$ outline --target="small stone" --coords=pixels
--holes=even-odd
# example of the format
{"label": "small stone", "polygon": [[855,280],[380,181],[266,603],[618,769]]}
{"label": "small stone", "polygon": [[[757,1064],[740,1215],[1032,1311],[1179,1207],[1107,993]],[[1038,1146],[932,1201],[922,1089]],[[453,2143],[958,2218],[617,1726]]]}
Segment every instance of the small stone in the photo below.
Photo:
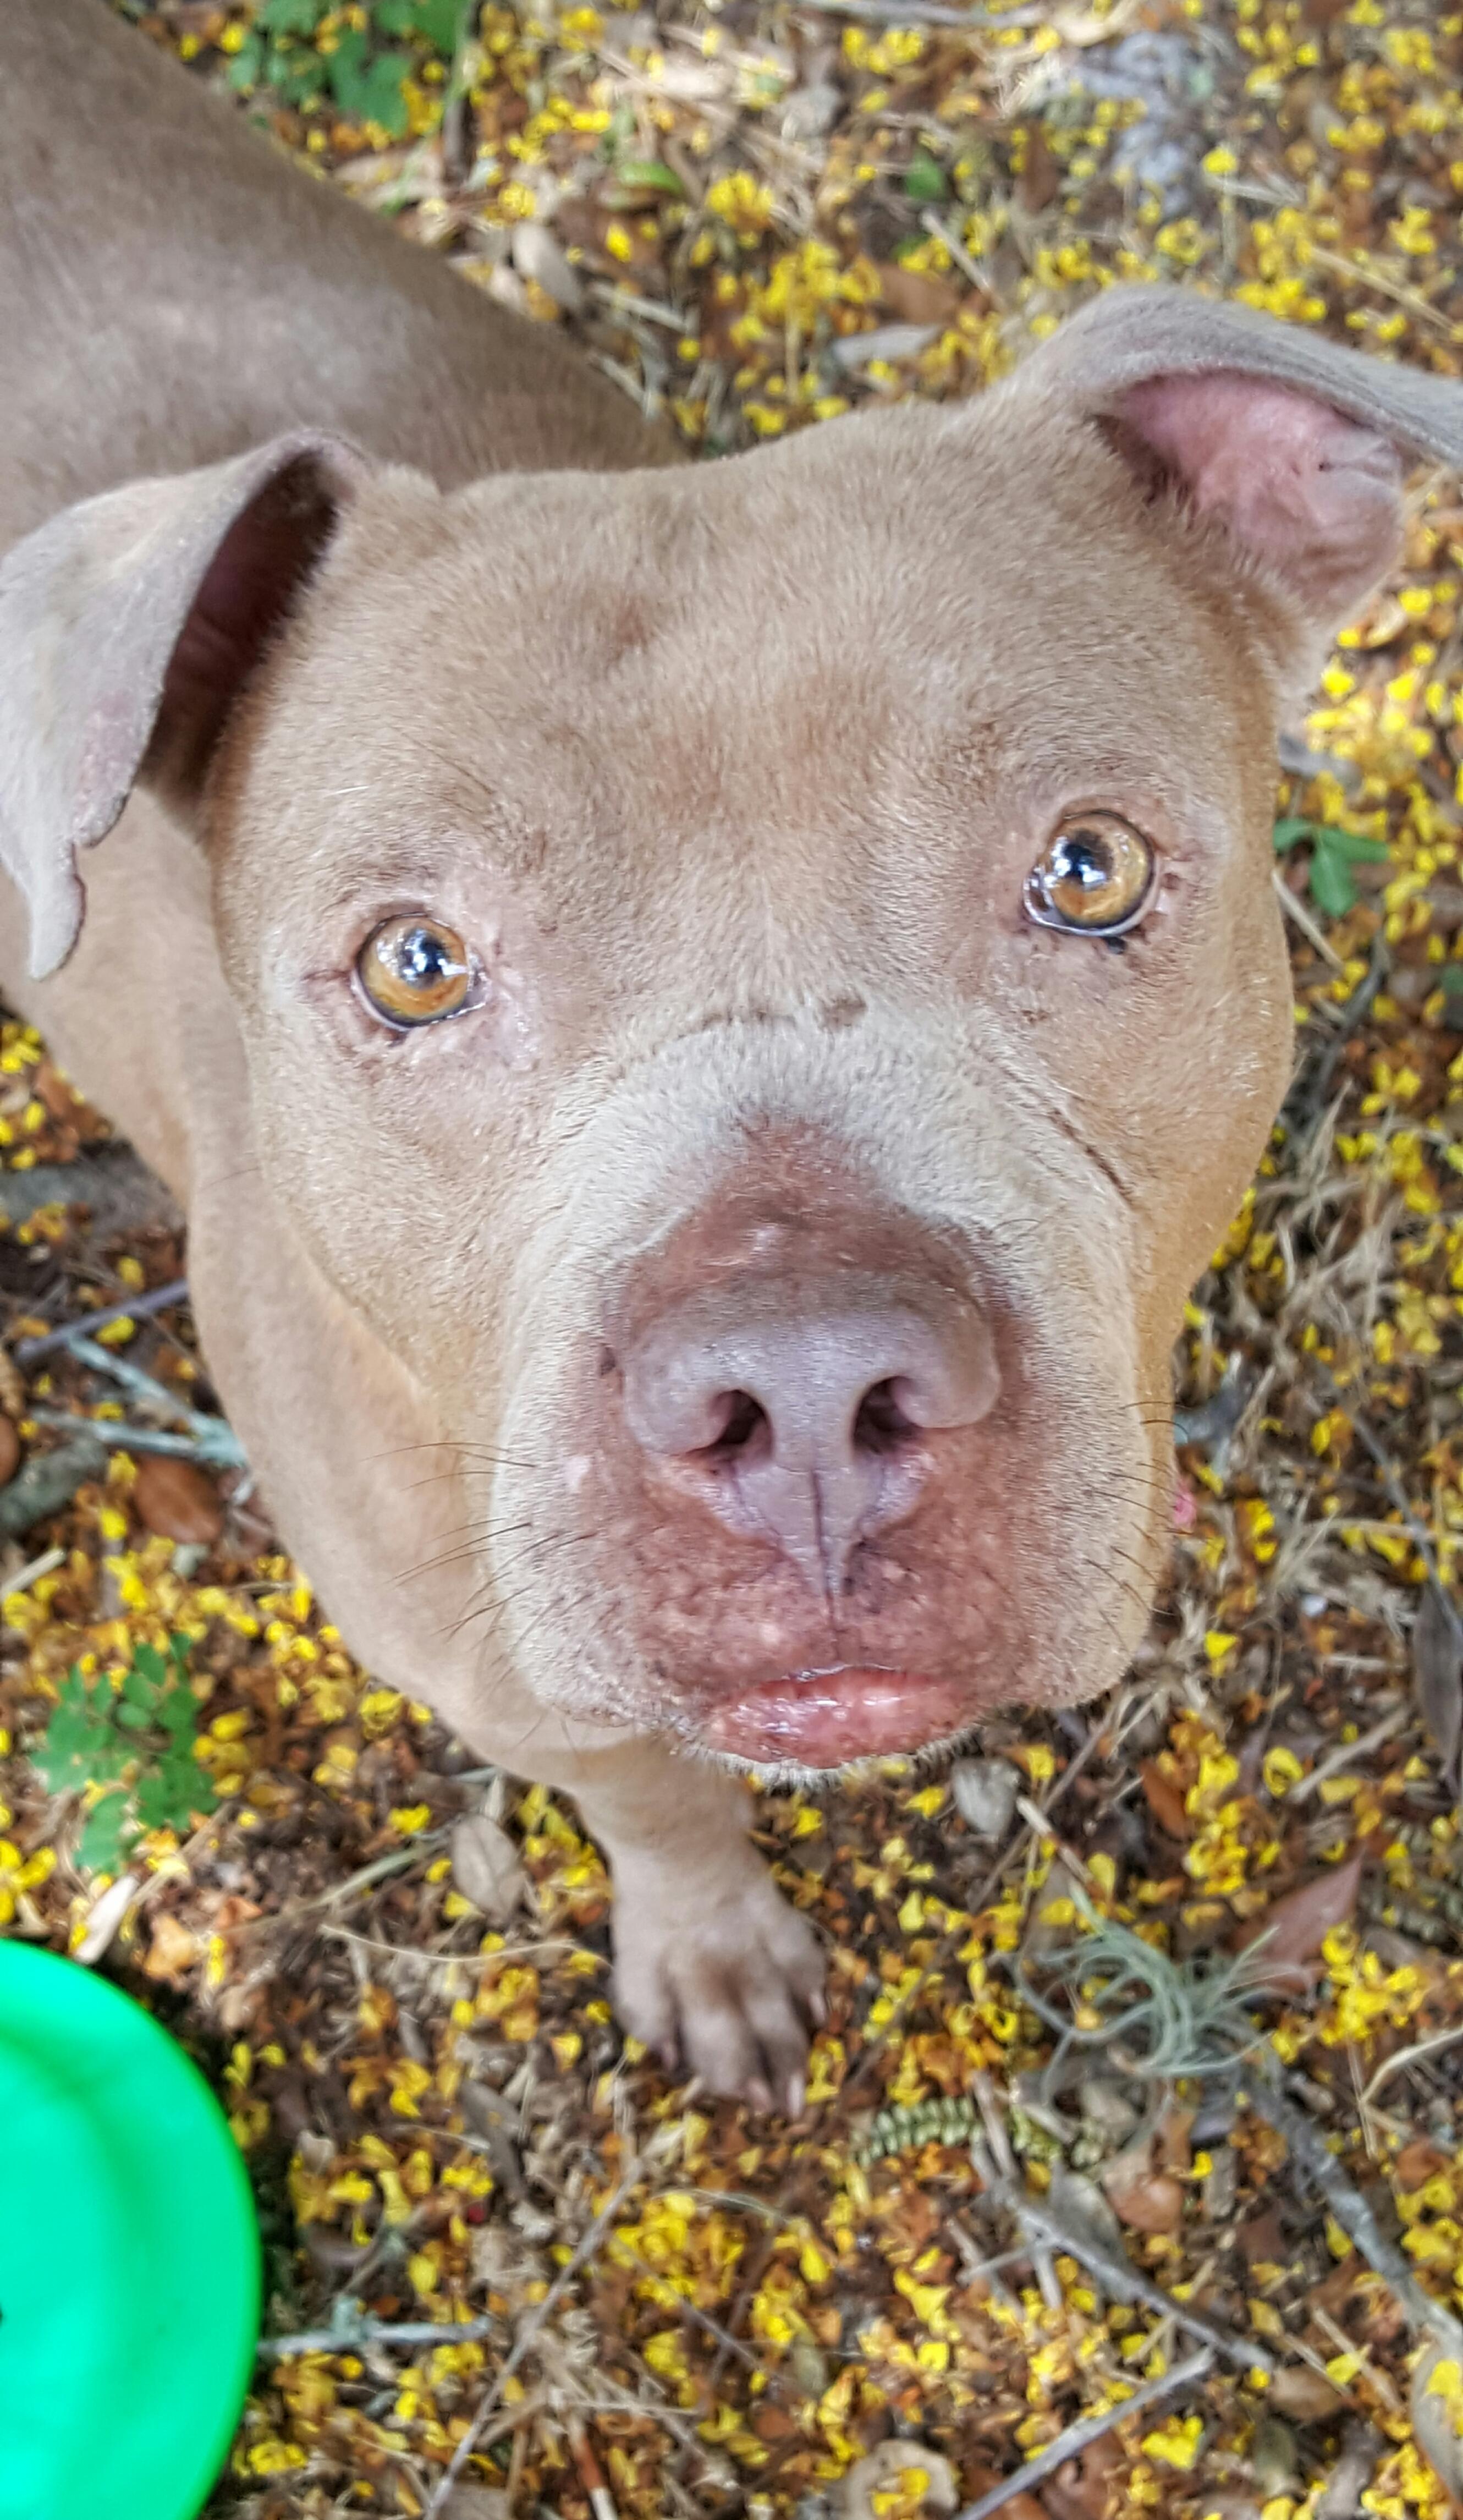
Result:
{"label": "small stone", "polygon": [[1056,2164],[1052,2166],[1047,2199],[1052,2211],[1076,2237],[1085,2237],[1110,2256],[1123,2257],[1122,2233],[1111,2203],[1094,2182]]}
{"label": "small stone", "polygon": [[9,1416],[0,1415],[0,1485],[6,1485],[14,1476],[22,1459],[22,1442],[16,1425]]}
{"label": "small stone", "polygon": [[139,1516],[148,1531],[180,1543],[211,1546],[220,1536],[224,1518],[223,1507],[213,1481],[199,1464],[175,1456],[149,1453],[140,1462],[131,1497]]}
{"label": "small stone", "polygon": [[1079,2087],[1078,2099],[1085,2124],[1101,2138],[1107,2150],[1118,2151],[1133,2132],[1138,2122],[1137,2112],[1126,2098],[1116,2083],[1105,2077],[1093,2075],[1086,2078]]}
{"label": "small stone", "polygon": [[1227,2226],[1232,2219],[1238,2191],[1238,2159],[1233,2149],[1226,2142],[1213,2153],[1211,2170],[1200,2190],[1202,2212],[1207,2222]]}
{"label": "small stone", "polygon": [[993,1843],[1003,1840],[1009,1829],[1023,1779],[1012,1764],[998,1758],[960,1760],[955,1764],[951,1777],[952,1791],[957,1812],[974,1834]]}
{"label": "small stone", "polygon": [[573,315],[581,312],[586,298],[583,283],[552,231],[539,220],[521,220],[511,230],[511,253],[515,270],[526,280],[532,280],[564,312]]}
{"label": "small stone", "polygon": [[789,2349],[789,2368],[798,2388],[808,2399],[815,2400],[821,2398],[828,2388],[831,2374],[825,2358],[812,2337],[796,2336]]}
{"label": "small stone", "polygon": [[1291,2492],[1299,2476],[1300,2466],[1295,2437],[1288,2423],[1279,2416],[1266,2410],[1257,2423],[1250,2451],[1250,2466],[1256,2482],[1266,2500]]}

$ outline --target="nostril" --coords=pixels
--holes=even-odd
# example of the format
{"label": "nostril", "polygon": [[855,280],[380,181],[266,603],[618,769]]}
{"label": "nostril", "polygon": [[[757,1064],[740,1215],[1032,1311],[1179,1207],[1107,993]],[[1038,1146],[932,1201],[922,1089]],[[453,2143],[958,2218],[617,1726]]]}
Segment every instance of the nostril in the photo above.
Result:
{"label": "nostril", "polygon": [[723,1418],[719,1432],[707,1443],[695,1448],[701,1457],[714,1463],[748,1460],[772,1449],[772,1431],[766,1411],[751,1394],[740,1389],[720,1393],[712,1405],[715,1413]]}
{"label": "nostril", "polygon": [[906,1404],[910,1395],[907,1377],[899,1376],[878,1381],[866,1391],[857,1410],[853,1429],[854,1450],[859,1454],[890,1454],[923,1431]]}

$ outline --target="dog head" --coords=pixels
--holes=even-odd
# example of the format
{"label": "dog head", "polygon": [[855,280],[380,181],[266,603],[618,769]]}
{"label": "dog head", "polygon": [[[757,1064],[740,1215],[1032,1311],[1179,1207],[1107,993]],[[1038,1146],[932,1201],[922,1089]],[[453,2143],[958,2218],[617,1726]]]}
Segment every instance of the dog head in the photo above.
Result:
{"label": "dog head", "polygon": [[1116,1679],[1144,1626],[1171,1524],[1170,1352],[1181,1306],[1259,1157],[1288,1075],[1292,1014],[1269,852],[1276,719],[1311,678],[1326,636],[1388,568],[1400,534],[1399,450],[1463,455],[1463,392],[1191,294],[1145,289],[1101,298],[979,402],[862,416],[708,468],[492,478],[455,494],[307,436],[196,475],[124,489],[52,521],[0,566],[0,839],[31,905],[39,968],[65,958],[83,913],[76,853],[111,828],[139,776],[196,818],[212,866],[218,942],[246,1048],[261,1163],[319,1266],[421,1385],[467,1480],[489,1643],[547,1702],[758,1765],[811,1770],[951,1738],[996,1703],[1075,1701]]}

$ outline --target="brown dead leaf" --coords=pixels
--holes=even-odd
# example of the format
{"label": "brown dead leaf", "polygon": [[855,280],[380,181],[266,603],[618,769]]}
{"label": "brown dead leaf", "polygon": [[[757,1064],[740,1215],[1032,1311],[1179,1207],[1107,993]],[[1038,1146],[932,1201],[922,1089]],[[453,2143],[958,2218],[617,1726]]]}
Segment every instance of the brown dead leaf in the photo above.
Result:
{"label": "brown dead leaf", "polygon": [[949,325],[960,310],[961,293],[952,281],[936,274],[909,270],[898,263],[878,264],[881,304],[902,321],[913,324]]}
{"label": "brown dead leaf", "polygon": [[1177,2228],[1183,2213],[1184,2189],[1179,2181],[1168,2172],[1150,2169],[1147,2146],[1118,2156],[1100,2172],[1101,2183],[1120,2221],[1134,2229],[1150,2233],[1169,2233]]}
{"label": "brown dead leaf", "polygon": [[[961,2473],[962,2496],[966,2501],[979,2500],[1001,2481],[1000,2472],[984,2458],[979,2457],[964,2462]],[[1002,2506],[1003,2520],[1054,2520],[1045,2500],[1029,2492],[1011,2495]]]}
{"label": "brown dead leaf", "polygon": [[139,1463],[132,1499],[141,1520],[150,1532],[182,1543],[210,1547],[223,1530],[223,1508],[213,1481],[198,1463],[176,1457],[149,1454]]}
{"label": "brown dead leaf", "polygon": [[1160,2161],[1165,2169],[1179,2174],[1185,2174],[1191,2169],[1192,2159],[1190,2137],[1196,2111],[1175,2105],[1166,2110],[1157,2130],[1157,2142]]}
{"label": "brown dead leaf", "polygon": [[1258,1946],[1254,1983],[1278,1993],[1306,1992],[1320,1972],[1320,1952],[1326,1934],[1352,1920],[1360,1884],[1363,1857],[1359,1850],[1349,1859],[1282,1897],[1249,1923],[1238,1936],[1237,1947],[1242,1950]]}
{"label": "brown dead leaf", "polygon": [[515,1842],[501,1824],[484,1812],[466,1816],[455,1823],[450,1843],[452,1872],[456,1889],[495,1924],[505,1924],[526,1896],[528,1885]]}
{"label": "brown dead leaf", "polygon": [[1070,2460],[1042,2486],[1041,2501],[1050,2520],[1110,2520],[1118,2475],[1126,2466],[1125,2452],[1114,2435],[1109,2434],[1090,2445],[1079,2459]]}
{"label": "brown dead leaf", "polygon": [[1417,2137],[1405,2145],[1396,2157],[1393,2174],[1403,2190],[1409,2192],[1423,2185],[1431,2178],[1450,2168],[1450,2157],[1427,2137]]}
{"label": "brown dead leaf", "polygon": [[0,1415],[0,1485],[6,1484],[15,1474],[22,1457],[21,1439],[15,1421],[8,1416]]}
{"label": "brown dead leaf", "polygon": [[1343,2396],[1322,2373],[1307,2363],[1283,2366],[1273,2374],[1266,2396],[1266,2402],[1277,2413],[1298,2424],[1320,2421],[1335,2413],[1345,2403]]}
{"label": "brown dead leaf", "polygon": [[1144,1794],[1150,1809],[1162,1829],[1172,1838],[1185,1840],[1192,1834],[1192,1826],[1181,1790],[1151,1759],[1140,1762],[1140,1776]]}
{"label": "brown dead leaf", "polygon": [[1414,1692],[1419,1713],[1435,1747],[1445,1782],[1457,1786],[1460,1742],[1463,1738],[1463,1633],[1447,1598],[1439,1585],[1429,1580],[1412,1630],[1412,1662]]}
{"label": "brown dead leaf", "polygon": [[1271,2207],[1249,2217],[1237,2226],[1235,2235],[1238,2246],[1248,2266],[1260,2263],[1285,2264],[1287,2250],[1277,2211]]}
{"label": "brown dead leaf", "polygon": [[1026,149],[1024,164],[1015,186],[1016,196],[1021,207],[1030,213],[1036,214],[1047,208],[1056,197],[1060,186],[1060,168],[1048,145],[1041,123],[1033,122],[1026,126]]}
{"label": "brown dead leaf", "polygon": [[174,1915],[164,1911],[154,1918],[150,1946],[142,1963],[145,1973],[155,1981],[177,1984],[199,1958],[201,1948],[197,1936]]}

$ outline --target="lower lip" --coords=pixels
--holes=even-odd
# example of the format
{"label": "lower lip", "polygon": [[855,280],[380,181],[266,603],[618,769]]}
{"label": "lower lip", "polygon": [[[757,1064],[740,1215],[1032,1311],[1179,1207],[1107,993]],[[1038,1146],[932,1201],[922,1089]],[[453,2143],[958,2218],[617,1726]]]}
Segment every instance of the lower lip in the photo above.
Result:
{"label": "lower lip", "polygon": [[962,1694],[953,1684],[911,1673],[868,1667],[848,1667],[767,1683],[715,1711],[705,1727],[710,1747],[756,1764],[791,1763],[818,1769],[836,1768],[864,1758],[915,1751],[959,1730],[970,1715]]}

